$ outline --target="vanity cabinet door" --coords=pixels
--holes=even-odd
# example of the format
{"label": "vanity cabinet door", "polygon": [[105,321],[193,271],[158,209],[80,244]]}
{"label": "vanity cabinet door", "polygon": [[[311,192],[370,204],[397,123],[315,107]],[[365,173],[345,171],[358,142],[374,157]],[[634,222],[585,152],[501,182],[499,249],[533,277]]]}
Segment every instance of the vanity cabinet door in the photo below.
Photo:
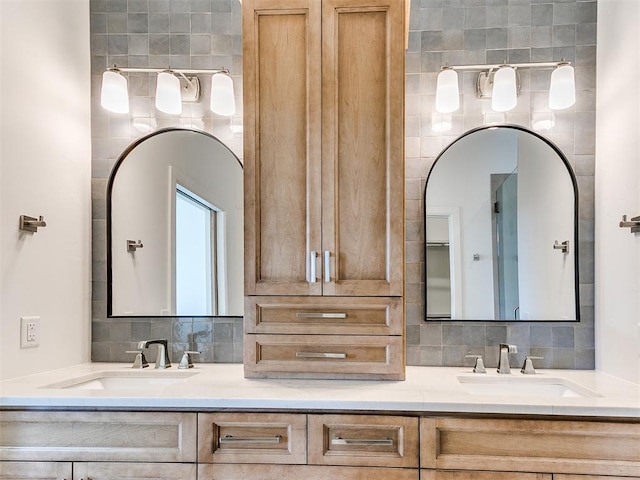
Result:
{"label": "vanity cabinet door", "polygon": [[73,480],[118,480],[122,479],[131,480],[196,480],[197,469],[196,464],[147,463],[74,463],[73,466],[74,471]]}
{"label": "vanity cabinet door", "polygon": [[418,419],[414,417],[368,415],[309,415],[309,464],[322,465],[369,466],[418,468],[419,461],[418,434]]}
{"label": "vanity cabinet door", "polygon": [[305,414],[235,413],[214,413],[208,414],[200,413],[198,417],[198,461],[202,463],[267,463],[290,464],[305,464],[307,459],[306,437],[307,433],[307,422]]}
{"label": "vanity cabinet door", "polygon": [[199,465],[198,480],[237,480],[241,479],[262,480],[388,480],[419,480],[419,469],[383,468],[314,466],[268,465],[252,464],[254,465]]}
{"label": "vanity cabinet door", "polygon": [[0,462],[0,480],[72,480],[72,462]]}

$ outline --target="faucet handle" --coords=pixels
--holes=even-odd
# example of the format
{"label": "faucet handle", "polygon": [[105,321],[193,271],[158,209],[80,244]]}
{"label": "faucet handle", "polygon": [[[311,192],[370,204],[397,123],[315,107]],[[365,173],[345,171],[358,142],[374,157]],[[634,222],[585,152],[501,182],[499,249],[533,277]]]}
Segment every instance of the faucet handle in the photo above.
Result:
{"label": "faucet handle", "polygon": [[524,360],[523,367],[522,365],[521,372],[523,374],[536,374],[536,372],[533,365],[533,360],[540,360],[544,358],[545,357],[535,356],[526,356]]}
{"label": "faucet handle", "polygon": [[147,361],[143,352],[144,351],[138,350],[134,350],[130,351],[126,351],[126,353],[129,353],[136,354],[136,356],[133,363],[131,368],[135,368],[142,369],[148,367],[149,365]]}
{"label": "faucet handle", "polygon": [[465,355],[465,358],[475,358],[475,363],[473,368],[473,372],[476,373],[486,373],[486,371],[483,360],[482,355],[478,355],[470,354],[469,355]]}
{"label": "faucet handle", "polygon": [[185,350],[183,353],[182,357],[179,364],[178,369],[184,369],[193,368],[194,366],[193,361],[192,363],[191,355],[198,355],[202,352],[196,351],[189,351]]}

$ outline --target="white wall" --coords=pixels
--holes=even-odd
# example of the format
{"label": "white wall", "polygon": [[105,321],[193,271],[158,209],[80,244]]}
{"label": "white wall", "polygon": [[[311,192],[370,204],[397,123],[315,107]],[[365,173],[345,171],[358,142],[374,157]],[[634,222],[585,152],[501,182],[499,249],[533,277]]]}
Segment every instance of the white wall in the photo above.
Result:
{"label": "white wall", "polygon": [[[0,291],[0,380],[61,367],[89,360],[90,338],[90,263],[91,259],[90,122],[89,0],[0,0]],[[40,347],[20,350],[19,328],[21,316],[40,316]],[[24,234],[17,229],[20,214],[34,216],[43,215],[48,225],[34,234]]]}
{"label": "white wall", "polygon": [[618,227],[621,215],[640,216],[640,153],[638,141],[640,134],[640,19],[640,3],[636,0],[598,0],[597,99],[595,196],[596,200],[595,222],[595,261],[596,369],[640,383],[640,236]]}

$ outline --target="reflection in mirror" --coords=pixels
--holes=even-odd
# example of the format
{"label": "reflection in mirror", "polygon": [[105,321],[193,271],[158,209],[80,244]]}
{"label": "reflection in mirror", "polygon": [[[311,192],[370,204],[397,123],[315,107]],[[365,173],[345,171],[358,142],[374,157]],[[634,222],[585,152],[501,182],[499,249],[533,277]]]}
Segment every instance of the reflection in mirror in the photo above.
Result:
{"label": "reflection in mirror", "polygon": [[519,126],[504,125],[499,127],[482,127],[463,134],[440,154],[429,173],[425,190],[425,295],[427,320],[532,321],[572,321],[579,320],[577,246],[577,183],[567,160],[557,147],[539,135]]}
{"label": "reflection in mirror", "polygon": [[220,141],[205,132],[172,128],[157,131],[132,143],[120,157],[110,176],[107,195],[107,226],[108,316],[243,316],[243,204],[242,167],[237,157]]}

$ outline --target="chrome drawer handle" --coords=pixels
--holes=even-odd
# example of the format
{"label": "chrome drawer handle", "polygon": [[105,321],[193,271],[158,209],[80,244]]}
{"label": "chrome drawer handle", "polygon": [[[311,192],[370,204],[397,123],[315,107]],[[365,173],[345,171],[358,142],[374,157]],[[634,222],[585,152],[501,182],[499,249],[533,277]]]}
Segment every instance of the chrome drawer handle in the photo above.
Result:
{"label": "chrome drawer handle", "polygon": [[295,356],[298,358],[327,358],[344,359],[348,358],[346,353],[334,353],[312,352],[296,352]]}
{"label": "chrome drawer handle", "polygon": [[271,437],[235,437],[231,435],[227,435],[219,438],[219,444],[236,444],[245,443],[268,444],[277,444],[281,442],[282,438],[279,434]]}
{"label": "chrome drawer handle", "polygon": [[330,283],[331,279],[330,278],[330,251],[325,249],[324,254],[324,282],[326,283]]}
{"label": "chrome drawer handle", "polygon": [[318,318],[339,319],[343,319],[347,318],[347,313],[324,313],[320,312],[316,313],[310,312],[299,312],[295,314],[297,318],[307,318],[311,319]]}
{"label": "chrome drawer handle", "polygon": [[310,274],[309,283],[316,283],[317,281],[316,270],[316,258],[317,254],[316,251],[310,251],[309,256],[309,270]]}
{"label": "chrome drawer handle", "polygon": [[331,439],[331,445],[340,445],[363,446],[392,446],[394,442],[392,438],[378,439],[347,439],[336,437]]}

